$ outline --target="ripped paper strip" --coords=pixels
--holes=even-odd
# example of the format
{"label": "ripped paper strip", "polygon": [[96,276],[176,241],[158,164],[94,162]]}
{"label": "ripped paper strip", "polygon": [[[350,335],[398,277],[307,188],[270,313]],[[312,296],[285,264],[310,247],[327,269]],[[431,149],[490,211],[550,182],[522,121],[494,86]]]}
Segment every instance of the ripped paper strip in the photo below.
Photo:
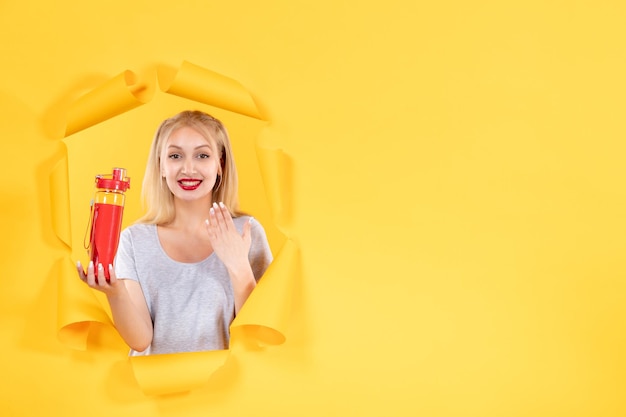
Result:
{"label": "ripped paper strip", "polygon": [[141,93],[147,90],[146,84],[138,83],[135,74],[127,70],[95,89],[79,98],[70,108],[67,120],[66,135],[67,136],[114,117],[120,114],[142,105],[148,101],[148,97],[143,97]]}
{"label": "ripped paper strip", "polygon": [[67,149],[65,149],[65,155],[54,167],[50,177],[50,190],[52,202],[51,207],[51,218],[53,229],[58,238],[69,248],[72,248],[71,233],[71,223],[69,213],[69,186],[67,160]]}
{"label": "ripped paper strip", "polygon": [[[249,340],[255,340],[260,344],[275,345],[284,343],[286,330],[291,310],[292,295],[294,291],[295,280],[292,278],[297,274],[299,267],[299,259],[297,247],[291,240],[287,240],[251,295],[249,299],[244,305],[231,325],[231,337],[241,336]],[[268,308],[269,305],[277,305],[277,308]]]}
{"label": "ripped paper strip", "polygon": [[185,61],[183,62],[179,71],[175,72],[166,67],[161,67],[157,70],[159,86],[163,92],[175,95],[254,118],[262,119],[250,93],[236,80]]}
{"label": "ripped paper strip", "polygon": [[[297,246],[288,239],[231,326],[231,344],[279,345],[286,340],[285,334],[291,311],[292,296],[299,271]],[[60,265],[58,284],[58,303],[57,326],[59,341],[69,348],[83,350],[88,348],[88,335],[93,326],[113,326],[109,307],[103,294],[88,287],[78,279],[73,260],[68,256]],[[157,395],[188,391],[203,385],[217,369],[222,366],[232,351],[217,351],[135,357],[130,358],[136,380],[146,395]],[[250,93],[237,81],[185,61],[178,71],[165,67],[157,69],[158,83],[162,92],[262,120]],[[150,101],[148,83],[138,83],[133,72],[126,71],[77,100],[68,112],[66,137],[134,109]],[[257,150],[264,185],[269,192],[270,208],[281,231],[285,233],[286,217],[285,202],[289,194],[281,183],[282,179],[289,178],[287,159],[282,149],[266,149],[260,146]],[[71,214],[69,208],[68,158],[67,154],[57,165],[51,175],[51,197],[53,228],[59,239],[65,243],[71,252],[72,246],[84,243],[71,241]]]}
{"label": "ripped paper strip", "polygon": [[293,174],[290,160],[283,150],[279,148],[271,148],[264,146],[257,146],[257,153],[263,182],[266,186],[266,194],[274,216],[274,222],[279,229],[284,235],[289,236],[289,231],[293,216],[293,209],[290,198],[292,186],[291,181]]}
{"label": "ripped paper strip", "polygon": [[78,350],[87,350],[87,337],[92,326],[99,325],[114,325],[109,314],[97,297],[97,293],[84,285],[79,279],[72,259],[69,256],[61,261],[58,273],[58,288],[59,300],[57,308],[58,340],[66,346]]}

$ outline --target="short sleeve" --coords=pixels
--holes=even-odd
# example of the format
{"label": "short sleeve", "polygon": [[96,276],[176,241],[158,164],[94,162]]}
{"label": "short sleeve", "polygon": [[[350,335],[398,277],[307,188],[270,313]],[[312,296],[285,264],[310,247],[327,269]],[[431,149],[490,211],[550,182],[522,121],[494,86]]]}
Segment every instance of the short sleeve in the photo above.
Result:
{"label": "short sleeve", "polygon": [[117,251],[114,264],[116,276],[120,279],[129,279],[135,281],[139,281],[136,265],[131,230],[128,228],[123,230],[120,236],[120,240]]}
{"label": "short sleeve", "polygon": [[273,256],[270,248],[264,228],[256,219],[252,218],[251,223],[251,246],[249,256],[251,267],[256,280],[259,281],[273,260]]}

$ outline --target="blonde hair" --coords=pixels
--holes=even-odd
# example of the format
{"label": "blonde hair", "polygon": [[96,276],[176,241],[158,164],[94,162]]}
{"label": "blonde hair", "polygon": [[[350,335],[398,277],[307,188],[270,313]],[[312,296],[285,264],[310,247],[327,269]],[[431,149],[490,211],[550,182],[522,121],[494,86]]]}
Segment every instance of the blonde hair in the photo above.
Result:
{"label": "blonde hair", "polygon": [[184,111],[163,121],[157,130],[151,146],[142,186],[142,200],[147,212],[136,222],[141,223],[164,225],[173,221],[175,216],[174,198],[161,173],[161,155],[164,147],[173,132],[183,127],[190,127],[202,135],[206,140],[215,145],[217,153],[220,157],[220,162],[218,170],[218,177],[212,192],[212,202],[223,202],[234,217],[241,214],[238,210],[238,178],[228,133],[223,124],[217,119],[202,111]]}

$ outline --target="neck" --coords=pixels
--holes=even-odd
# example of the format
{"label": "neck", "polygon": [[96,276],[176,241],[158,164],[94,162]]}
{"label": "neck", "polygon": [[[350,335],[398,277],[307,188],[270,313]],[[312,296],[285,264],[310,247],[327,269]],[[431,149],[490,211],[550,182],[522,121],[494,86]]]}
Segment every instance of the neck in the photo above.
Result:
{"label": "neck", "polygon": [[211,198],[194,201],[185,201],[175,200],[175,210],[176,214],[171,226],[184,229],[195,229],[200,225],[204,224],[205,220],[209,218],[211,201]]}

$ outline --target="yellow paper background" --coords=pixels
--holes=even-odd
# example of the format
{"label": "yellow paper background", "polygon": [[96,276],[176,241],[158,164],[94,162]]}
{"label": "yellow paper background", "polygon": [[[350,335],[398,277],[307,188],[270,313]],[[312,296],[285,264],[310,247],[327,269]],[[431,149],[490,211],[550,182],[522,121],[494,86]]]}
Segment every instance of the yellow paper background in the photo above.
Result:
{"label": "yellow paper background", "polygon": [[[21,2],[10,0],[0,5],[2,142],[5,152],[0,183],[2,280],[0,286],[2,396],[2,415],[89,415],[240,416],[244,415],[617,416],[625,415],[626,327],[624,247],[626,197],[625,140],[625,6],[615,1],[544,2],[448,1],[429,3],[394,0],[380,5],[352,1],[180,2],[110,2],[96,6],[77,1]],[[66,116],[76,98],[129,69],[142,81],[159,64],[177,68],[184,60],[235,79],[249,90],[268,125],[259,142],[283,164],[268,176],[289,172],[289,198],[280,197],[280,190],[265,190],[269,201],[280,209],[274,225],[297,245],[302,275],[296,285],[285,343],[275,346],[236,344],[219,370],[189,393],[156,397],[143,394],[115,333],[104,326],[89,333],[85,351],[71,349],[57,339],[58,271],[68,268],[67,247],[51,226],[61,215],[50,206],[50,192],[58,193]],[[61,224],[64,239],[74,234]]]}
{"label": "yellow paper background", "polygon": [[[64,143],[65,152],[52,171],[50,196],[53,228],[59,240],[69,247],[58,272],[57,320],[58,338],[67,348],[99,351],[106,347],[119,347],[121,352],[129,350],[115,332],[108,303],[102,293],[90,289],[76,279],[75,263],[78,259],[86,266],[91,198],[94,191],[94,177],[100,173],[110,174],[112,167],[125,167],[132,188],[132,175],[143,173],[156,122],[186,109],[198,109],[211,113],[227,126],[231,138],[234,157],[239,166],[238,176],[242,182],[242,211],[253,214],[264,224],[275,258],[256,289],[231,325],[231,346],[241,343],[255,347],[282,344],[292,311],[292,300],[301,272],[298,262],[298,250],[292,239],[285,242],[286,230],[279,237],[272,216],[278,225],[286,225],[284,204],[290,197],[289,167],[285,163],[284,151],[266,146],[257,139],[264,124],[249,92],[236,80],[183,60],[179,68],[158,66],[151,72],[153,76],[138,80],[137,74],[127,70],[99,85],[74,101],[68,109]],[[138,386],[145,395],[168,395],[188,392],[206,384],[231,355],[229,350],[129,359]],[[130,224],[143,213],[140,192],[127,192],[123,226]],[[102,343],[88,343],[103,331],[113,336]],[[266,188],[271,201],[265,197]]]}

